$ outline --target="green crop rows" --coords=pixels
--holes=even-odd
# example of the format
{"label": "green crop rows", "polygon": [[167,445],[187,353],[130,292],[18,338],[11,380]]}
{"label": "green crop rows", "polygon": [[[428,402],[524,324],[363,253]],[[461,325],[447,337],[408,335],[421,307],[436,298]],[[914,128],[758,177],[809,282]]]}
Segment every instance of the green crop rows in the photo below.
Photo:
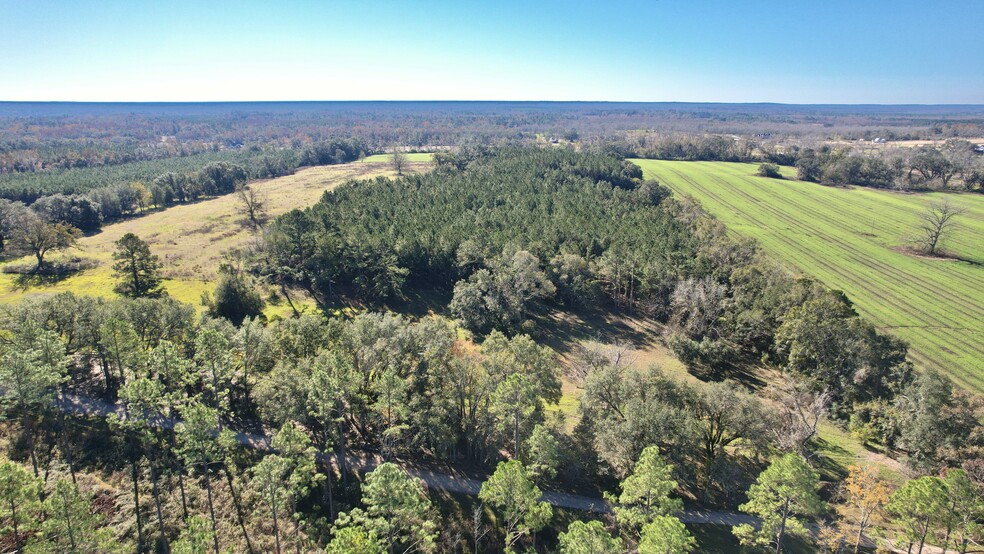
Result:
{"label": "green crop rows", "polygon": [[[906,194],[862,188],[837,188],[796,181],[756,177],[757,166],[750,164],[632,160],[643,168],[646,177],[658,180],[679,195],[691,195],[733,232],[756,238],[768,253],[794,270],[818,279],[832,288],[845,290],[860,312],[880,328],[910,341],[910,357],[918,367],[933,367],[947,373],[966,388],[984,393],[984,196],[971,194]],[[968,211],[959,218],[959,226],[942,247],[957,260],[920,257],[902,251],[918,233],[918,218],[930,203],[945,198]],[[784,173],[791,178],[795,172],[784,167]]]}

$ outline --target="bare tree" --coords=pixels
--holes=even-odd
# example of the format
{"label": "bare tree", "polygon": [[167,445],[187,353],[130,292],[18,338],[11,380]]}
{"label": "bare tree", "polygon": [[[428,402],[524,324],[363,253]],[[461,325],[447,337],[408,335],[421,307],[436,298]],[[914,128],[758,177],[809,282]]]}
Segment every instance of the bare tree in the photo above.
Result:
{"label": "bare tree", "polygon": [[819,424],[827,414],[832,398],[830,390],[816,391],[807,383],[790,379],[768,386],[766,392],[780,407],[778,423],[773,429],[780,449],[796,452],[807,458],[811,456],[807,447],[810,440],[816,435]]}
{"label": "bare tree", "polygon": [[635,361],[635,357],[630,346],[622,343],[606,344],[598,340],[576,345],[570,356],[568,376],[580,386],[591,372],[606,367],[611,367],[620,369],[631,366]]}
{"label": "bare tree", "polygon": [[398,147],[394,147],[392,152],[391,163],[393,168],[397,173],[398,176],[402,176],[408,162],[407,155]]}
{"label": "bare tree", "polygon": [[919,242],[926,253],[930,255],[935,255],[939,246],[949,233],[953,231],[956,225],[954,218],[967,211],[950,204],[948,199],[944,199],[941,203],[933,202],[920,217],[921,222],[919,228],[922,234],[922,238]]}
{"label": "bare tree", "polygon": [[266,201],[266,196],[248,185],[237,187],[237,195],[239,202],[238,211],[246,217],[257,228],[262,226],[266,219],[266,213],[265,209]]}

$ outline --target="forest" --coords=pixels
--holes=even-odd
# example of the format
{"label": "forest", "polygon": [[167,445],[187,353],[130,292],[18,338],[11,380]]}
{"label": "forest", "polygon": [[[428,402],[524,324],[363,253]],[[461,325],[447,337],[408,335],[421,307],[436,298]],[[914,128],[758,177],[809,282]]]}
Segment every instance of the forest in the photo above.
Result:
{"label": "forest", "polygon": [[[163,262],[135,235],[121,237],[115,257],[119,298],[105,299],[65,293],[5,306],[0,321],[0,383],[4,383],[4,456],[0,466],[0,512],[3,549],[36,552],[565,552],[689,552],[702,550],[689,509],[726,514],[737,522],[725,532],[734,547],[779,551],[797,544],[837,553],[870,549],[879,536],[920,551],[929,543],[965,552],[979,544],[984,472],[978,402],[936,371],[918,370],[907,360],[907,345],[859,316],[845,294],[780,269],[753,242],[735,237],[691,200],[676,197],[619,155],[560,148],[475,146],[440,152],[432,172],[350,183],[327,193],[312,208],[287,212],[262,229],[255,247],[231,254],[204,313],[168,298],[159,276]],[[554,314],[592,312],[640,317],[664,328],[666,343],[697,379],[682,379],[655,365],[634,364],[620,344],[582,344],[563,360],[545,342]],[[893,476],[868,463],[833,470],[819,433],[827,423],[901,463]],[[319,309],[284,318],[264,318],[262,289],[312,297]],[[592,513],[556,500],[561,494],[607,507]],[[339,156],[329,148],[311,151],[311,164],[333,163]],[[420,297],[437,298],[431,314],[404,308]],[[475,490],[443,484],[445,475],[475,481]],[[580,391],[571,410],[559,409],[569,385]],[[227,166],[211,183],[246,180]]]}

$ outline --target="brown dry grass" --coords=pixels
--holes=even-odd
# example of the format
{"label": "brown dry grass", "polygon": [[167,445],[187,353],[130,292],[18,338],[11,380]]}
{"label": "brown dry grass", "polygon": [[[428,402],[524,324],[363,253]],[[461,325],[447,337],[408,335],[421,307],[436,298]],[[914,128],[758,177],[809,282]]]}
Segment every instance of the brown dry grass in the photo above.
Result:
{"label": "brown dry grass", "polygon": [[[130,231],[148,242],[152,251],[163,259],[165,286],[170,295],[181,301],[198,305],[203,292],[209,290],[224,256],[233,249],[241,248],[258,236],[258,232],[248,224],[238,210],[239,201],[235,193],[190,204],[176,206],[105,226],[100,233],[82,238],[75,249],[64,254],[92,259],[96,266],[53,284],[25,287],[17,285],[13,275],[0,275],[0,302],[13,302],[30,295],[51,294],[67,291],[90,295],[111,296],[115,280],[111,266],[114,242]],[[296,208],[304,208],[317,202],[325,191],[330,190],[350,180],[395,175],[387,163],[352,163],[346,164],[305,168],[290,176],[253,182],[249,185],[267,198],[266,211],[271,218]],[[425,171],[430,164],[411,164],[412,171]]]}

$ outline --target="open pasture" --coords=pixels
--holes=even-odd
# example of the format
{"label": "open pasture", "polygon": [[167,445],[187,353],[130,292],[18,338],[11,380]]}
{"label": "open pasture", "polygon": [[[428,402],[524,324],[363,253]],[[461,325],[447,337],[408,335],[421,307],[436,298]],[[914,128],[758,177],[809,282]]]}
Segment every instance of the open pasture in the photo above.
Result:
{"label": "open pasture", "polygon": [[[101,232],[80,239],[76,247],[62,254],[53,255],[52,259],[74,256],[94,260],[98,265],[51,284],[21,285],[17,275],[0,273],[0,303],[12,302],[28,296],[71,291],[80,294],[112,296],[116,281],[112,268],[113,243],[126,233],[132,232],[148,242],[152,251],[162,258],[166,289],[171,296],[183,302],[200,305],[202,293],[212,289],[220,262],[229,251],[246,245],[257,234],[238,211],[239,201],[235,193],[190,204],[179,205],[105,226]],[[381,163],[356,163],[311,167],[281,178],[253,182],[249,185],[266,197],[266,210],[270,219],[295,208],[303,208],[314,204],[326,190],[332,189],[350,180],[395,175],[388,165]],[[268,315],[289,309],[283,305],[268,307]],[[416,170],[427,166],[415,163],[412,168]],[[26,258],[12,263],[29,263]]]}
{"label": "open pasture", "polygon": [[[768,253],[794,271],[819,279],[832,288],[844,290],[861,313],[881,329],[910,341],[910,357],[918,367],[932,367],[947,373],[964,387],[979,392],[984,391],[984,197],[980,195],[948,193],[906,194],[863,188],[828,187],[794,180],[795,172],[785,167],[786,180],[757,177],[755,164],[632,160],[644,169],[645,177],[658,180],[679,195],[691,195],[733,232],[757,239]],[[959,218],[959,226],[942,247],[955,259],[927,258],[902,251],[917,231],[919,216],[930,203],[944,199],[968,211]]]}
{"label": "open pasture", "polygon": [[[406,161],[409,163],[429,163],[433,161],[434,153],[423,152],[425,153],[405,153]],[[366,163],[389,163],[392,159],[392,154],[387,154],[376,154],[365,157],[359,162]]]}

